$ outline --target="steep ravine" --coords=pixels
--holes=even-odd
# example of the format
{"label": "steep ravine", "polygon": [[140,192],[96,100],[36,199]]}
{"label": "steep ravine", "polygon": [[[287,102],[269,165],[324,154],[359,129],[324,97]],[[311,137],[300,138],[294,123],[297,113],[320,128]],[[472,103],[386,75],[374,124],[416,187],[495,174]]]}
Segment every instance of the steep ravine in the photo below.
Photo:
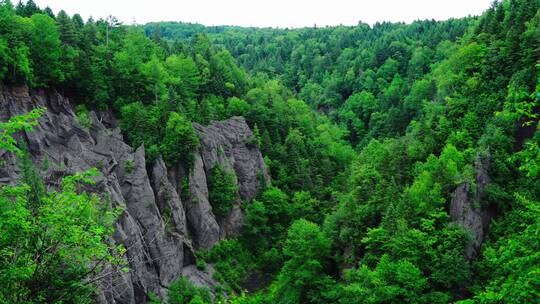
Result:
{"label": "steep ravine", "polygon": [[[192,169],[188,171],[180,165],[168,169],[160,158],[153,164],[146,163],[144,147],[131,147],[125,142],[113,116],[109,112],[90,113],[92,123],[89,130],[79,124],[70,101],[54,90],[29,91],[25,86],[12,87],[0,85],[0,120],[5,121],[14,115],[24,114],[37,107],[45,107],[46,111],[33,131],[16,135],[18,139],[25,142],[36,166],[43,169],[42,173],[48,187],[55,188],[62,177],[94,167],[98,168],[102,173],[90,190],[100,194],[113,207],[120,207],[123,211],[116,224],[116,231],[112,238],[114,242],[124,245],[127,250],[124,258],[130,270],[125,272],[111,266],[104,270],[99,303],[144,303],[150,291],[163,298],[169,285],[183,275],[199,286],[210,286],[217,283],[211,277],[212,267],[208,267],[208,272],[203,272],[194,267],[197,248],[210,248],[221,239],[239,234],[244,220],[239,204],[255,197],[260,189],[269,179],[259,148],[246,144],[254,136],[242,117],[235,117],[208,126],[194,125],[201,142],[201,148],[194,156],[195,161]],[[214,215],[208,197],[207,176],[214,166],[218,164],[235,172],[239,187],[237,203],[231,212],[224,219]],[[20,175],[14,155],[0,151],[0,158],[6,162],[0,169],[0,184],[14,183]],[[189,177],[189,194],[180,196],[183,180]]]}

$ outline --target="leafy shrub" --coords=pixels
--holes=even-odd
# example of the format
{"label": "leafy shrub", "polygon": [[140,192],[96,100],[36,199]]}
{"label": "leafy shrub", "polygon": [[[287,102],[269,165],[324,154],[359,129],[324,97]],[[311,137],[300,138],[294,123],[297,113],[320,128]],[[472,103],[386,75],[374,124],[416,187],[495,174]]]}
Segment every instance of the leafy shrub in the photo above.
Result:
{"label": "leafy shrub", "polygon": [[136,148],[143,144],[145,145],[146,151],[146,156],[149,162],[155,160],[159,153],[158,143],[161,141],[161,134],[160,129],[162,125],[161,118],[161,113],[158,107],[152,106],[145,107],[140,103],[136,102],[123,106],[121,110],[121,129],[126,135],[131,145]]}
{"label": "leafy shrub", "polygon": [[228,103],[227,110],[229,116],[245,116],[247,115],[250,108],[250,105],[245,101],[237,97],[232,97],[228,99]]}
{"label": "leafy shrub", "polygon": [[182,201],[186,201],[189,200],[191,193],[189,181],[189,179],[187,176],[182,179],[180,187],[180,197]]}
{"label": "leafy shrub", "polygon": [[201,270],[202,271],[206,271],[207,267],[207,266],[206,262],[202,259],[197,259],[196,261],[196,265],[197,269]]}
{"label": "leafy shrub", "polygon": [[198,136],[195,132],[191,123],[187,118],[175,112],[172,112],[169,117],[165,131],[165,135],[163,139],[163,142],[160,147],[161,152],[166,163],[170,165],[178,162],[179,161],[183,161],[190,165],[193,160],[192,152],[196,150],[200,145]]}
{"label": "leafy shrub", "polygon": [[215,271],[214,278],[224,285],[225,289],[231,289],[235,291],[240,291],[240,285],[248,275],[248,271],[254,267],[254,259],[238,240],[232,239],[228,240],[224,240],[215,245],[212,249],[206,252],[201,252],[200,255],[208,262],[215,263]]}
{"label": "leafy shrub", "polygon": [[92,123],[90,118],[88,109],[83,105],[80,105],[76,107],[76,112],[77,120],[81,125],[87,129],[90,129]]}
{"label": "leafy shrub", "polygon": [[181,277],[181,278],[170,286],[168,293],[169,303],[172,304],[177,304],[212,303],[211,295],[208,289],[196,287],[193,283],[189,282],[186,278]]}
{"label": "leafy shrub", "polygon": [[125,163],[125,170],[128,174],[129,173],[133,172],[134,168],[134,164],[133,160],[126,160]]}
{"label": "leafy shrub", "polygon": [[[111,254],[115,249],[106,244],[105,240],[113,232],[112,225],[117,213],[107,209],[96,195],[91,195],[84,192],[78,193],[77,188],[80,183],[93,183],[90,177],[99,174],[96,169],[64,178],[62,182],[62,190],[58,192],[47,192],[41,180],[33,175],[32,170],[23,169],[29,174],[26,183],[16,187],[4,187],[0,193],[1,233],[4,237],[0,241],[0,245],[5,253],[0,259],[0,268],[4,270],[0,275],[0,298],[12,303],[41,301],[53,303],[62,298],[69,302],[76,302],[81,299],[90,299],[93,293],[93,285],[84,283],[99,274],[102,267],[101,263],[94,268],[90,267],[92,261],[114,260]],[[28,242],[32,239],[40,240],[40,242]],[[44,247],[50,248],[43,252]]]}

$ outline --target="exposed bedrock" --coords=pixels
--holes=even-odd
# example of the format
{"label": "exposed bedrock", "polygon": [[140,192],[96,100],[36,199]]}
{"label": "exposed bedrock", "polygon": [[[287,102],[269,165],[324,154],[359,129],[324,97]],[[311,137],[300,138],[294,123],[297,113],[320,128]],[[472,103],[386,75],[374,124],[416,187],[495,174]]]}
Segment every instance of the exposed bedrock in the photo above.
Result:
{"label": "exposed bedrock", "polygon": [[460,184],[455,190],[453,194],[450,206],[450,216],[453,221],[470,232],[471,240],[466,248],[466,254],[469,259],[473,259],[477,257],[480,251],[484,238],[488,231],[490,221],[493,216],[489,209],[483,208],[481,203],[484,197],[486,187],[490,182],[490,178],[488,174],[489,166],[489,156],[483,156],[478,155],[476,159],[475,169],[476,175],[474,188],[467,182]]}
{"label": "exposed bedrock", "polygon": [[[30,91],[24,86],[11,87],[0,85],[0,121],[7,121],[11,116],[24,114],[37,107],[47,108],[33,131],[16,134],[17,139],[25,142],[36,166],[40,168],[47,162],[47,169],[42,173],[48,187],[55,188],[63,176],[87,170],[93,167],[98,168],[102,174],[91,188],[113,206],[123,210],[116,224],[116,230],[111,241],[121,244],[127,249],[124,259],[130,270],[124,273],[108,265],[101,283],[102,291],[98,300],[103,303],[144,303],[151,291],[164,299],[168,285],[183,275],[198,285],[211,287],[216,284],[209,273],[203,273],[194,266],[197,248],[210,248],[221,239],[236,235],[242,230],[243,218],[240,204],[255,197],[263,184],[270,181],[260,152],[257,147],[247,147],[246,141],[254,136],[242,117],[237,117],[205,127],[195,124],[195,128],[201,140],[201,150],[195,153],[195,163],[189,171],[179,165],[168,169],[160,157],[152,164],[146,163],[144,146],[133,149],[124,140],[113,115],[108,112],[90,112],[92,123],[88,130],[79,123],[69,100],[53,90]],[[239,188],[237,202],[230,214],[222,218],[214,216],[208,197],[207,177],[214,166],[218,164],[235,172]],[[0,169],[0,184],[15,183],[20,174],[13,154],[0,151],[0,158],[6,162]],[[181,198],[182,180],[189,177],[190,192],[184,202]]]}

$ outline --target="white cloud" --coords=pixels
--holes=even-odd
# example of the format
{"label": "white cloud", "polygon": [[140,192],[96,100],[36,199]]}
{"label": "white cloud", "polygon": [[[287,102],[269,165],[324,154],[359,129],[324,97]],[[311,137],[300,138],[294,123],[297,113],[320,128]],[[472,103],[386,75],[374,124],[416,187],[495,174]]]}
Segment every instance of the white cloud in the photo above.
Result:
{"label": "white cloud", "polygon": [[454,17],[461,17],[480,14],[489,7],[492,0],[339,0],[175,0],[149,0],[145,1],[135,0],[95,0],[91,1],[71,0],[33,0],[41,7],[50,6],[56,14],[62,8],[70,14],[79,13],[85,18],[92,16],[96,19],[110,15],[115,16],[124,23],[131,24],[134,20],[140,24],[152,21],[172,21],[195,22],[207,25],[230,25],[253,26],[292,27],[336,25],[342,24],[349,25],[357,24],[359,20],[372,24],[378,21],[398,21],[411,22],[418,19],[429,19],[442,20]]}

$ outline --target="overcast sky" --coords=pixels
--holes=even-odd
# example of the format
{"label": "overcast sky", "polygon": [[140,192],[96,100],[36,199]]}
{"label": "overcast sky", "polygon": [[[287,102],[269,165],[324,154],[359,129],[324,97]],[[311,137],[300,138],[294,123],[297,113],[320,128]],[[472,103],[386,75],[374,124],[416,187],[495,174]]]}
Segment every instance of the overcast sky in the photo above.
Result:
{"label": "overcast sky", "polygon": [[480,14],[489,7],[492,0],[175,0],[86,0],[33,0],[41,7],[50,6],[56,14],[62,8],[70,14],[80,13],[85,19],[92,16],[96,19],[112,15],[127,24],[137,23],[141,24],[152,21],[172,21],[195,22],[207,25],[234,25],[263,27],[267,26],[278,27],[294,27],[336,25],[354,25],[361,21],[372,24],[378,21],[400,21],[411,22],[418,19],[431,19],[442,20],[454,17],[461,17]]}

